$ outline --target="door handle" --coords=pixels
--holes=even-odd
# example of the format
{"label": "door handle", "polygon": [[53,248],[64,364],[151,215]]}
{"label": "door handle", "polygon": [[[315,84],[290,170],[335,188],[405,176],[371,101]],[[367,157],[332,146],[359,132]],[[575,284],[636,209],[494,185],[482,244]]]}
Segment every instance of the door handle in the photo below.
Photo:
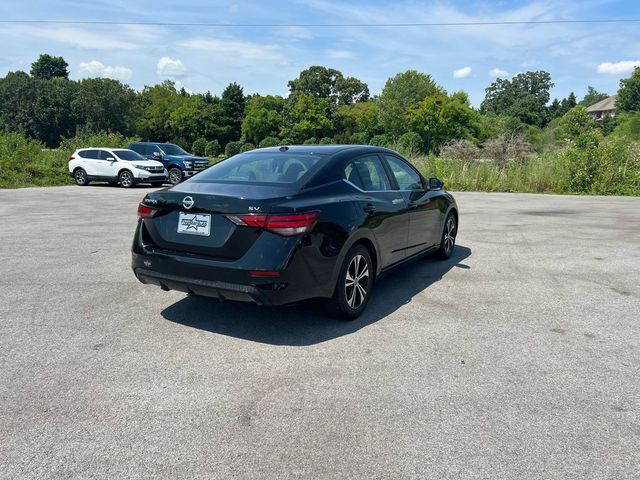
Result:
{"label": "door handle", "polygon": [[374,205],[369,203],[364,207],[364,211],[369,215],[373,215],[376,211],[376,209]]}

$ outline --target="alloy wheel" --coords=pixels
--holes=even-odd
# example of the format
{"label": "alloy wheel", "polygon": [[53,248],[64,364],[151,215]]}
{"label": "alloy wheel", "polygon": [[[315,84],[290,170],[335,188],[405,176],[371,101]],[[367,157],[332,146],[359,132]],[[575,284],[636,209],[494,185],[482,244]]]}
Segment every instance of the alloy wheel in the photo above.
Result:
{"label": "alloy wheel", "polygon": [[132,184],[132,175],[128,172],[124,171],[120,176],[120,182],[123,187],[127,188],[131,186]]}
{"label": "alloy wheel", "polygon": [[182,173],[179,169],[175,168],[170,170],[169,175],[169,180],[171,184],[175,185],[179,183],[182,179]]}
{"label": "alloy wheel", "polygon": [[444,247],[447,252],[453,248],[455,242],[456,228],[454,216],[450,216],[447,221],[445,228],[444,243]]}
{"label": "alloy wheel", "polygon": [[348,306],[353,309],[357,309],[364,301],[367,296],[370,276],[368,263],[363,255],[357,254],[352,258],[346,271],[345,286],[345,296]]}
{"label": "alloy wheel", "polygon": [[79,185],[84,185],[86,182],[86,173],[82,170],[80,169],[76,171],[74,176],[75,176],[76,183]]}

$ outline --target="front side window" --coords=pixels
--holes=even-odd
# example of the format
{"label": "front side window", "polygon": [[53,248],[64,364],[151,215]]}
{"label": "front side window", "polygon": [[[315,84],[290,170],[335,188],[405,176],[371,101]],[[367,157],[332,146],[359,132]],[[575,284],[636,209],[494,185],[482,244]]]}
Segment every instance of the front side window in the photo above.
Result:
{"label": "front side window", "polygon": [[131,150],[127,150],[123,149],[124,150],[114,150],[114,153],[119,159],[129,161],[138,160],[146,160],[142,156],[135,152]]}
{"label": "front side window", "polygon": [[164,153],[164,154],[169,155],[188,155],[188,153],[183,149],[177,145],[173,144],[159,144],[158,147],[160,147]]}
{"label": "front side window", "polygon": [[237,155],[212,166],[194,177],[194,181],[218,181],[238,183],[261,183],[286,184],[295,183],[304,177],[313,173],[318,167],[321,160],[326,156],[315,154],[307,154],[301,153],[295,154],[279,153],[265,153],[250,152]]}
{"label": "front side window", "polygon": [[344,170],[345,177],[348,181],[362,190],[367,191],[382,191],[391,189],[390,183],[381,161],[377,155],[370,155],[358,158],[348,163]]}
{"label": "front side window", "polygon": [[385,158],[398,184],[400,190],[422,190],[423,188],[421,177],[414,169],[402,160],[394,156],[388,155],[384,155]]}
{"label": "front side window", "polygon": [[112,153],[105,150],[99,150],[98,159],[102,160],[106,160],[109,158],[113,158],[113,154]]}

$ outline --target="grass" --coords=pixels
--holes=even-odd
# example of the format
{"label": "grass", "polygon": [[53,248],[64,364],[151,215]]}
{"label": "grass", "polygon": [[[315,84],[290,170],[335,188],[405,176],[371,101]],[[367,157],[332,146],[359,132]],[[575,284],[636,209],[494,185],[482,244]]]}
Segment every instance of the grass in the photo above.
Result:
{"label": "grass", "polygon": [[[492,161],[476,161],[470,162],[433,156],[411,156],[410,159],[427,178],[435,176],[443,180],[447,189],[461,191],[592,194],[609,195],[629,195],[640,196],[640,144],[627,139],[612,136],[604,138],[582,138],[552,152],[535,155],[524,161],[509,161],[503,167]],[[44,149],[40,143],[12,133],[0,133],[0,188],[15,188],[35,186],[71,185],[74,180],[68,175],[67,162],[68,156],[78,145],[102,145],[116,147],[126,146],[132,139],[110,134],[102,134],[65,140],[60,149]],[[221,158],[211,158],[210,163],[216,163]]]}

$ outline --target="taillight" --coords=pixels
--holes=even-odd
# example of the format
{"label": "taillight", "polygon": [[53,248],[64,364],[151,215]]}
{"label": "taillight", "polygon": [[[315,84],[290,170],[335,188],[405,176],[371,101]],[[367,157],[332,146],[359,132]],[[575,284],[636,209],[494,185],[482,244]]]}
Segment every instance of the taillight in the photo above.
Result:
{"label": "taillight", "polygon": [[76,159],[75,158],[74,156],[71,156],[68,158],[68,162],[69,162]]}
{"label": "taillight", "polygon": [[227,215],[227,218],[237,225],[263,229],[285,236],[291,236],[308,232],[315,222],[318,216],[318,212],[306,212],[308,213],[286,214],[272,214],[268,215],[262,214],[249,214]]}
{"label": "taillight", "polygon": [[154,216],[156,214],[157,210],[140,203],[138,207],[138,211],[137,213],[139,218],[143,219],[146,218],[150,218]]}

